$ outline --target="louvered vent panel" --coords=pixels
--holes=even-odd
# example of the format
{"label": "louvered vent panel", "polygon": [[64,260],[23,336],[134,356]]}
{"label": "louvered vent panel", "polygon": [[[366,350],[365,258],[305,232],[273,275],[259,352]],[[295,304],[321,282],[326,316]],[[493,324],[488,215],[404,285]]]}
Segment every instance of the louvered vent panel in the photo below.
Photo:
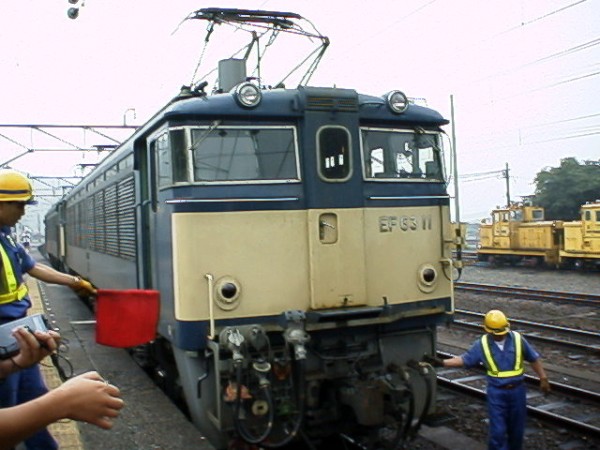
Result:
{"label": "louvered vent panel", "polygon": [[307,110],[323,110],[330,111],[334,110],[339,111],[353,112],[358,110],[357,98],[341,98],[318,96],[307,96]]}
{"label": "louvered vent panel", "polygon": [[134,181],[133,177],[129,177],[119,183],[117,190],[118,194],[119,215],[118,220],[119,250],[119,256],[125,259],[134,260],[136,255],[135,220],[135,211],[134,206],[135,202]]}

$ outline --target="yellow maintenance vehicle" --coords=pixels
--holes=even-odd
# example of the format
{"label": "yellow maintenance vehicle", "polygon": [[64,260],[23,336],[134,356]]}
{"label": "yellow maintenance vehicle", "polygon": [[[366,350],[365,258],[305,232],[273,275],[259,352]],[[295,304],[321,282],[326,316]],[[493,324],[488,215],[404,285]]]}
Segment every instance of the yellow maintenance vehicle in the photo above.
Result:
{"label": "yellow maintenance vehicle", "polygon": [[559,251],[562,238],[564,222],[555,220],[550,221],[544,219],[544,208],[524,203],[514,203],[509,206],[493,210],[491,214],[491,220],[484,220],[480,226],[480,238],[477,252],[479,261],[488,261],[495,264],[507,263],[513,265],[526,261],[553,266],[559,266]]}
{"label": "yellow maintenance vehicle", "polygon": [[582,267],[587,267],[600,266],[600,199],[593,202],[587,203],[581,206],[581,221],[564,222],[564,241],[559,252],[559,259],[562,264],[567,266]]}

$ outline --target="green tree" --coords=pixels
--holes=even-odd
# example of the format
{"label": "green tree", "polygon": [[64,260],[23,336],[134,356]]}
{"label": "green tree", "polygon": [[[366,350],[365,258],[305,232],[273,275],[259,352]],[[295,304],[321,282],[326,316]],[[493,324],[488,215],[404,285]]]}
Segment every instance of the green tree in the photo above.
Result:
{"label": "green tree", "polygon": [[580,164],[573,156],[562,160],[559,167],[545,169],[538,173],[534,181],[536,186],[535,193],[535,201],[537,205],[544,207],[546,218],[550,220],[575,220],[579,218],[580,205],[600,198],[600,161],[586,161]]}

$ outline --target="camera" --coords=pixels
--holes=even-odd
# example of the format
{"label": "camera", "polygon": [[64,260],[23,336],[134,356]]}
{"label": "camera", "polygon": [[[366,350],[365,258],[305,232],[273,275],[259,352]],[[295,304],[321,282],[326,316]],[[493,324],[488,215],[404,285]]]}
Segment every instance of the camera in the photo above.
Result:
{"label": "camera", "polygon": [[7,359],[19,353],[19,346],[11,331],[20,326],[21,326],[27,329],[32,333],[38,330],[41,331],[49,331],[49,326],[47,320],[43,314],[36,314],[0,325],[0,359]]}

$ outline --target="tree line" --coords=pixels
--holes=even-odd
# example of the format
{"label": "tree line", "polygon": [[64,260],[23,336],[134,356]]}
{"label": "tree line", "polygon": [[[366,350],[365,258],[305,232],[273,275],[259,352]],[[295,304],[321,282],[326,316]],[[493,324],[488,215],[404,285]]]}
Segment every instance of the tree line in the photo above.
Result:
{"label": "tree line", "polygon": [[585,203],[600,200],[600,161],[584,161],[580,163],[576,158],[570,157],[561,160],[560,167],[546,168],[537,174],[534,180],[535,186],[534,204],[543,207],[545,211],[545,219],[550,220],[577,220],[580,216],[580,206]]}

